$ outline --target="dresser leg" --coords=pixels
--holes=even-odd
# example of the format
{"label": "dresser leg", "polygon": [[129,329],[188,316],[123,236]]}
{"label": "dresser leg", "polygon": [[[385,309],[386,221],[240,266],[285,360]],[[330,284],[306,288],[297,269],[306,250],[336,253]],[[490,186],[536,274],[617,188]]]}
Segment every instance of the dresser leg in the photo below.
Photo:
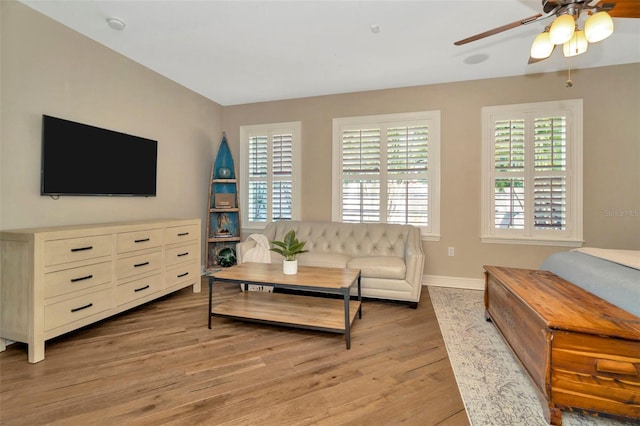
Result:
{"label": "dresser leg", "polygon": [[44,360],[45,345],[44,341],[40,341],[42,342],[37,342],[28,344],[28,359],[30,363],[36,363]]}
{"label": "dresser leg", "polygon": [[2,338],[0,338],[0,352],[2,352],[6,350],[7,342],[6,344],[6,339]]}

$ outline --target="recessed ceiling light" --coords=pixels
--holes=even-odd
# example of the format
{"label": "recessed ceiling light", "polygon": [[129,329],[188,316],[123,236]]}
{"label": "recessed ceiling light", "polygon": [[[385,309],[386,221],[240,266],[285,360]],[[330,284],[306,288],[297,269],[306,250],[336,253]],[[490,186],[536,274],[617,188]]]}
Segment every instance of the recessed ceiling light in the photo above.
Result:
{"label": "recessed ceiling light", "polygon": [[379,25],[375,24],[374,24],[370,26],[370,28],[372,33],[376,34],[380,33],[380,29]]}
{"label": "recessed ceiling light", "polygon": [[126,27],[126,23],[121,19],[116,17],[108,17],[106,20],[110,28],[120,31],[124,29]]}

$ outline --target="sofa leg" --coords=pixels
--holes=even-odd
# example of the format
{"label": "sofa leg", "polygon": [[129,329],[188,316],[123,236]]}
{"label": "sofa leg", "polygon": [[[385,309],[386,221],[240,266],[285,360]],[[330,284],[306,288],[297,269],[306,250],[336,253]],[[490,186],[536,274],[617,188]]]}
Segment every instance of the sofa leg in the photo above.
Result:
{"label": "sofa leg", "polygon": [[409,302],[409,307],[412,309],[417,309],[418,305],[418,302]]}

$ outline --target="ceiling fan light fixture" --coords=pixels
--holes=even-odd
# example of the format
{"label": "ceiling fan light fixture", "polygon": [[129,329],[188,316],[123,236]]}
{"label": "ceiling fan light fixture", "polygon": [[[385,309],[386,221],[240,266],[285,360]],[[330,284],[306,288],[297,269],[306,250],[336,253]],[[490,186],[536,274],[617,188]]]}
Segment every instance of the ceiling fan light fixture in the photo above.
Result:
{"label": "ceiling fan light fixture", "polygon": [[537,59],[544,59],[549,57],[553,51],[555,45],[550,41],[549,32],[545,31],[536,36],[532,44],[530,52],[530,57]]}
{"label": "ceiling fan light fixture", "polygon": [[564,14],[557,17],[552,24],[549,31],[549,34],[551,42],[556,45],[563,44],[569,41],[572,37],[575,30],[575,19],[572,15],[568,14]]}
{"label": "ceiling fan light fixture", "polygon": [[563,53],[565,57],[570,57],[579,55],[587,51],[588,45],[587,39],[585,35],[585,31],[579,30],[575,30],[574,34],[570,40],[563,45]]}
{"label": "ceiling fan light fixture", "polygon": [[614,24],[610,15],[605,11],[600,11],[590,16],[585,23],[585,34],[587,39],[590,43],[594,43],[603,40],[611,35],[614,30]]}

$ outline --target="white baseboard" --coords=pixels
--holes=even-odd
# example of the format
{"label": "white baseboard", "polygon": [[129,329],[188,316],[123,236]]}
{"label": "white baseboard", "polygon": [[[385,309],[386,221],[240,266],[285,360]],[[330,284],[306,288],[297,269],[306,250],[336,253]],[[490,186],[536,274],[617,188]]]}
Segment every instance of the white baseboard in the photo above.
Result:
{"label": "white baseboard", "polygon": [[485,282],[483,278],[472,278],[454,277],[446,276],[424,275],[422,279],[422,286],[432,286],[443,287],[458,288],[478,290],[484,290]]}

